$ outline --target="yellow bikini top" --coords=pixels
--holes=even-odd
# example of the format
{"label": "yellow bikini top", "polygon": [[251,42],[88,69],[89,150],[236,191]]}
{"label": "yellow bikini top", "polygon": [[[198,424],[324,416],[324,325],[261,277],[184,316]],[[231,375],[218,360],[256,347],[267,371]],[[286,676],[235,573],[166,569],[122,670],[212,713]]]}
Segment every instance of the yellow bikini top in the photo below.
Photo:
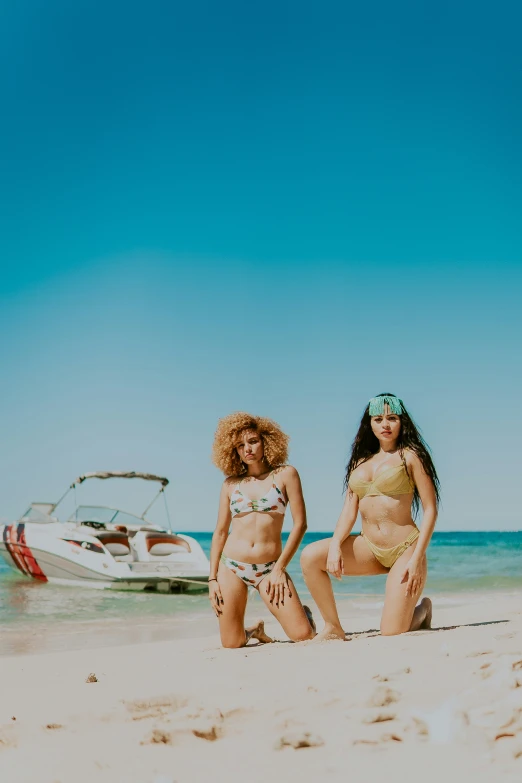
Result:
{"label": "yellow bikini top", "polygon": [[378,472],[372,481],[365,481],[356,477],[352,474],[349,480],[349,486],[352,491],[357,494],[360,500],[366,496],[391,496],[409,494],[414,491],[415,487],[403,463]]}

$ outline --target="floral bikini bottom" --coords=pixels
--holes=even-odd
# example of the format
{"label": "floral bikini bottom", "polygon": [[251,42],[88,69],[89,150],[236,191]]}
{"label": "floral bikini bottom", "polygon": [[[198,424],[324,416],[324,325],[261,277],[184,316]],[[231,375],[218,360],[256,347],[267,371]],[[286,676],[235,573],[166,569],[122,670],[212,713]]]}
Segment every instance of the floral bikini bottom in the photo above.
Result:
{"label": "floral bikini bottom", "polygon": [[231,559],[222,554],[220,559],[222,563],[234,573],[241,580],[251,587],[258,588],[260,583],[274,568],[276,561],[272,561],[267,563],[259,564],[246,563]]}

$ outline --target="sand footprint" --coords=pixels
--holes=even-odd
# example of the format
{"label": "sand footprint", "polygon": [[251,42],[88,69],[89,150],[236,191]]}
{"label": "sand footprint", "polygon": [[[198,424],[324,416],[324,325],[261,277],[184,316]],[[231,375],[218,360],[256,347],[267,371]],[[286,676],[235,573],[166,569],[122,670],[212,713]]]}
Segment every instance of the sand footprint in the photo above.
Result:
{"label": "sand footprint", "polygon": [[128,711],[131,715],[133,721],[163,718],[170,714],[178,711],[187,705],[188,700],[182,697],[176,696],[164,696],[148,699],[139,699],[124,703]]}
{"label": "sand footprint", "polygon": [[5,727],[0,729],[0,750],[3,748],[13,748],[17,747],[17,742],[13,727]]}
{"label": "sand footprint", "polygon": [[409,674],[412,672],[411,667],[408,666],[384,675],[378,674],[371,678],[379,682],[387,682],[391,679],[399,677],[404,674]]}
{"label": "sand footprint", "polygon": [[373,693],[368,703],[368,706],[373,707],[386,707],[393,703],[398,702],[400,698],[400,694],[396,691],[389,687],[383,686],[379,686]]}
{"label": "sand footprint", "polygon": [[372,712],[364,716],[362,722],[366,724],[373,724],[396,720],[397,715],[393,712],[385,711],[379,711],[377,712]]}
{"label": "sand footprint", "polygon": [[[148,736],[143,740],[141,744],[174,744],[176,735],[182,735],[191,734],[199,739],[213,742],[224,736],[225,720],[220,710],[206,710],[200,707],[193,706],[176,714],[174,724],[168,727],[162,726],[156,726]],[[172,722],[162,714],[163,721]]]}
{"label": "sand footprint", "polygon": [[283,735],[277,740],[274,746],[276,750],[280,750],[287,746],[296,749],[315,747],[319,747],[325,745],[323,738],[316,734],[304,731],[306,732],[296,732]]}
{"label": "sand footprint", "polygon": [[471,658],[494,654],[493,653],[493,650],[489,650],[481,651],[483,650],[479,651],[475,651],[470,653],[466,655],[467,658]]}
{"label": "sand footprint", "polygon": [[140,745],[154,744],[158,744],[173,745],[173,740],[172,733],[159,728],[154,728],[148,737],[141,741]]}
{"label": "sand footprint", "polygon": [[403,742],[403,738],[399,734],[395,733],[386,733],[375,739],[369,738],[358,738],[353,740],[352,745],[363,745],[376,746],[383,743],[394,742]]}

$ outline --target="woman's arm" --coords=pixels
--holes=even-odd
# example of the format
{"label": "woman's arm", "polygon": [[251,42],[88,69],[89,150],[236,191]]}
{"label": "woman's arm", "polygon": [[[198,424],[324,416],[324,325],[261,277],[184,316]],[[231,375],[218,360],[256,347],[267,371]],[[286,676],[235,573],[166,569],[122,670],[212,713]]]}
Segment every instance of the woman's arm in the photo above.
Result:
{"label": "woman's arm", "polygon": [[209,592],[209,598],[217,617],[221,612],[221,605],[223,605],[223,600],[217,579],[217,574],[221,555],[223,551],[228,534],[231,520],[229,488],[226,480],[222,487],[220,497],[217,523],[212,538],[210,557]]}
{"label": "woman's arm", "polygon": [[285,570],[295,554],[302,540],[307,528],[306,509],[299,474],[295,468],[289,466],[284,469],[284,487],[292,513],[293,526],[283,550],[272,571],[265,579],[265,587],[272,603],[275,599],[275,605],[284,604],[284,591],[287,590],[290,597],[292,596],[291,589],[286,576]]}
{"label": "woman's arm", "polygon": [[402,578],[403,583],[407,581],[407,595],[413,595],[420,589],[421,581],[421,565],[433,533],[438,513],[435,489],[432,480],[425,471],[421,461],[414,452],[408,451],[406,455],[407,466],[418,490],[423,510],[423,516],[420,528],[420,533],[415,550],[408,563]]}
{"label": "woman's arm", "polygon": [[340,580],[344,569],[344,565],[341,548],[343,543],[350,534],[356,521],[359,508],[359,497],[348,487],[343,508],[339,517],[329,549],[327,560],[327,571]]}

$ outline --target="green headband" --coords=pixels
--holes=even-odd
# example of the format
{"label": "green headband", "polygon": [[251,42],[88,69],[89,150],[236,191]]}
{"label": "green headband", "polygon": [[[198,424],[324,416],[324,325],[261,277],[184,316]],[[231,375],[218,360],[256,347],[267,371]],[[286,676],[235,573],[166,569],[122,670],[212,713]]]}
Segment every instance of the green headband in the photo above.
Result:
{"label": "green headband", "polygon": [[387,404],[391,413],[399,415],[404,414],[404,403],[398,398],[391,395],[380,395],[369,400],[369,415],[372,416],[384,415],[384,406]]}

